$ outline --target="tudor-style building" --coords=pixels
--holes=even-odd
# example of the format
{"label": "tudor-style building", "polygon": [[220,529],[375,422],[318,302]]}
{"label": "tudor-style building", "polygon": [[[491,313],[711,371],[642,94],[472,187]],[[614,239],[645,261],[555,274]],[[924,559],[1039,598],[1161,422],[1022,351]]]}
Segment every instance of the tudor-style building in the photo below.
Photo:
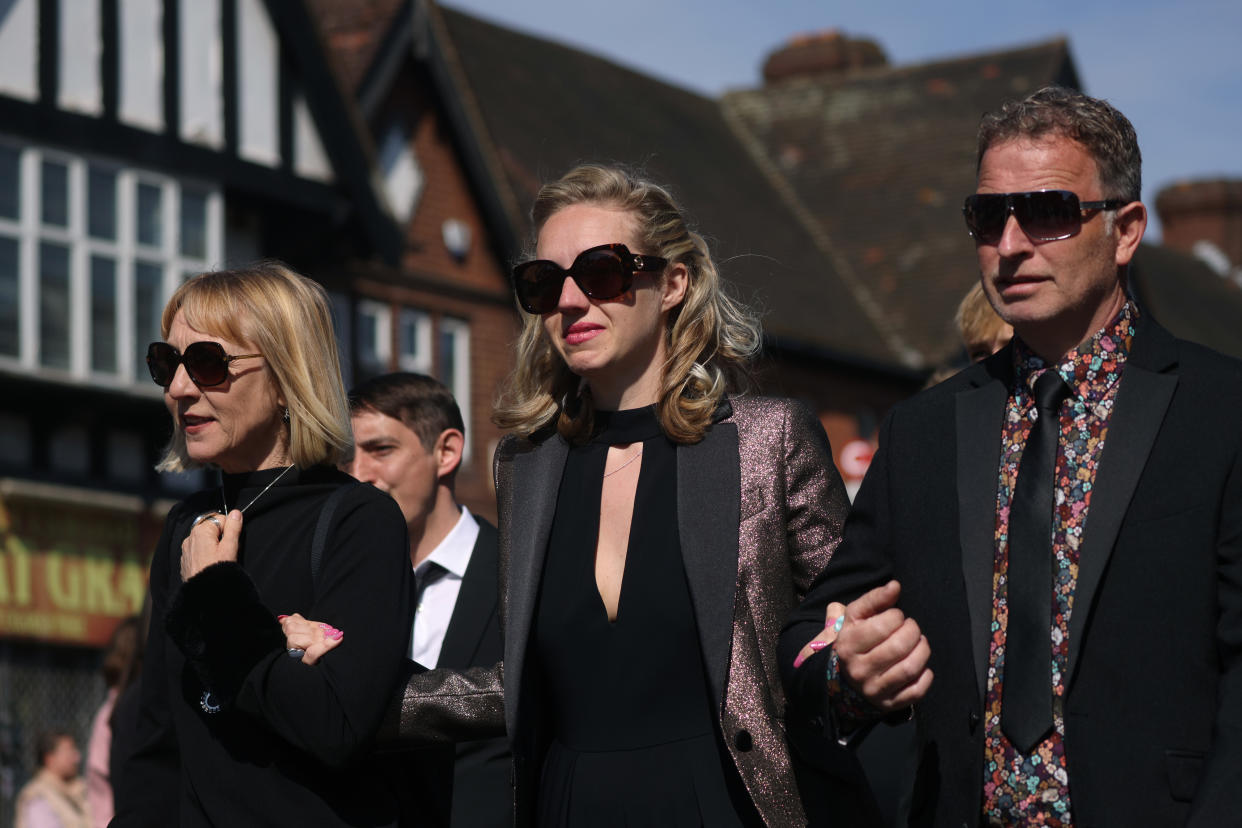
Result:
{"label": "tudor-style building", "polygon": [[[148,559],[169,504],[187,492],[214,482],[214,472],[159,476],[152,468],[170,434],[170,421],[143,361],[146,344],[159,338],[159,313],[180,281],[200,271],[269,257],[282,259],[329,288],[342,331],[360,330],[366,307],[353,281],[362,266],[396,266],[404,242],[355,106],[338,91],[315,25],[302,2],[278,0],[14,0],[0,4],[0,826],[8,825],[16,786],[31,769],[30,746],[38,731],[57,724],[83,735],[102,696],[98,654],[119,619],[141,610]],[[347,334],[341,342],[347,372],[367,368]]]}

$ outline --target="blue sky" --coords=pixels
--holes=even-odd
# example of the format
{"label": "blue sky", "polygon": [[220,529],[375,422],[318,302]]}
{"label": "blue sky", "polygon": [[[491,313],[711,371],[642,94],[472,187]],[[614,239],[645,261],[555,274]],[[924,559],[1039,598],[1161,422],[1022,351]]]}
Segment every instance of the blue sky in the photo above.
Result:
{"label": "blue sky", "polygon": [[[793,35],[832,28],[876,40],[896,66],[1066,37],[1086,92],[1109,99],[1134,122],[1144,155],[1144,197],[1153,211],[1157,190],[1180,179],[1224,176],[1242,178],[1242,3],[1237,0],[1089,0],[1016,3],[894,0],[623,0],[449,0],[449,5],[505,25],[570,44],[707,95],[759,84],[763,58]],[[1151,241],[1159,237],[1158,220],[1148,231]]]}

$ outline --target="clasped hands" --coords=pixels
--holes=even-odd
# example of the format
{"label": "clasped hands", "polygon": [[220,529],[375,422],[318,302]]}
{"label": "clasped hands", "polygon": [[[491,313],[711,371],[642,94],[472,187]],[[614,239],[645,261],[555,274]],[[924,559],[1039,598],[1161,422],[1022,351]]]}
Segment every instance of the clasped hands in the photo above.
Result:
{"label": "clasped hands", "polygon": [[795,667],[814,653],[830,645],[834,647],[843,679],[876,709],[888,713],[903,709],[923,698],[931,685],[933,674],[928,667],[930,648],[917,623],[896,607],[901,585],[895,580],[864,594],[848,605],[833,602],[827,608],[825,629],[799,652]]}

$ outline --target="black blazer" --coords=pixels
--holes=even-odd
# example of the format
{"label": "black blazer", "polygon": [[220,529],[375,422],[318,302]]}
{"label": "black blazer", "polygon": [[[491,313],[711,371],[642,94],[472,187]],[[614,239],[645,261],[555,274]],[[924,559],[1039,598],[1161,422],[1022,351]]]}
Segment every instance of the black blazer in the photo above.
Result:
{"label": "black blazer", "polygon": [[[402,803],[401,824],[426,828],[450,825],[454,828],[502,828],[513,824],[513,794],[511,780],[511,755],[506,737],[460,742],[410,752],[393,781]],[[503,649],[498,610],[498,539],[496,527],[476,515],[479,530],[441,649],[437,667],[460,670],[470,667],[490,667],[502,659]]]}
{"label": "black blazer", "polygon": [[[1085,529],[1071,620],[1065,736],[1073,814],[1078,828],[1237,824],[1242,805],[1242,363],[1173,337],[1146,315],[1140,319],[1106,437]],[[911,825],[976,826],[980,820],[983,778],[981,713],[987,672],[1000,430],[1013,368],[1010,347],[999,354],[894,408],[881,427],[880,446],[846,526],[842,545],[782,634],[782,664],[799,728],[823,729],[826,706],[824,672],[829,651],[819,653],[794,672],[792,657],[821,628],[828,601],[848,601],[893,576],[902,582],[901,608],[918,621],[930,641],[935,681],[917,712],[919,761]]]}

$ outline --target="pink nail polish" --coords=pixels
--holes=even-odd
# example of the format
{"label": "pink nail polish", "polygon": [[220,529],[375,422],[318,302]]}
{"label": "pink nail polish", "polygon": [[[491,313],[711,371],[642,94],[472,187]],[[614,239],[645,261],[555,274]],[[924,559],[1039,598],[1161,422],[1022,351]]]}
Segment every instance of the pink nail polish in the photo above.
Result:
{"label": "pink nail polish", "polygon": [[829,642],[823,641],[813,641],[808,645],[813,651],[818,652],[830,645]]}
{"label": "pink nail polish", "polygon": [[340,630],[333,630],[327,633],[326,632],[326,637],[333,640],[339,640],[342,638],[343,634]]}

